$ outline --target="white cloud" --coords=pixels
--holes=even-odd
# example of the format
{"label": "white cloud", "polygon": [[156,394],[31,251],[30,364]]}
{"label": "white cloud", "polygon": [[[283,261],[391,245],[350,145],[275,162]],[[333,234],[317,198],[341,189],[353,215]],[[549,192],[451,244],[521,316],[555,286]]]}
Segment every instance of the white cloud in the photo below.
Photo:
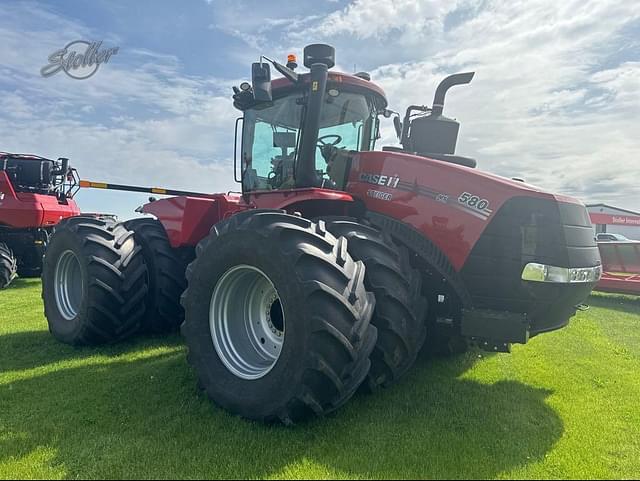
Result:
{"label": "white cloud", "polygon": [[387,38],[391,34],[397,34],[405,39],[412,37],[422,37],[432,30],[441,30],[446,14],[456,9],[458,2],[454,1],[434,1],[397,0],[392,2],[387,0],[356,0],[343,9],[330,14],[320,21],[317,26],[305,31],[305,35],[321,35],[325,37],[341,34],[347,34],[361,39],[378,38]]}
{"label": "white cloud", "polygon": [[[372,71],[373,80],[385,88],[392,107],[398,109],[417,103],[430,103],[437,83],[449,73],[472,70],[478,72],[471,85],[451,89],[444,114],[460,118],[462,125],[458,152],[478,158],[481,168],[508,176],[524,177],[549,189],[579,196],[587,201],[609,201],[640,210],[640,187],[634,179],[640,178],[640,162],[636,161],[640,146],[640,70],[638,49],[632,61],[624,61],[620,53],[624,45],[633,44],[630,35],[640,36],[640,5],[636,2],[492,2],[434,3],[427,1],[410,3],[357,0],[345,8],[329,15],[318,27],[290,34],[293,39],[304,39],[309,32],[329,39],[349,57],[343,63],[350,65],[365,59],[379,57],[384,62]],[[394,137],[388,126],[384,132],[388,141]],[[394,55],[406,60],[393,62]]]}

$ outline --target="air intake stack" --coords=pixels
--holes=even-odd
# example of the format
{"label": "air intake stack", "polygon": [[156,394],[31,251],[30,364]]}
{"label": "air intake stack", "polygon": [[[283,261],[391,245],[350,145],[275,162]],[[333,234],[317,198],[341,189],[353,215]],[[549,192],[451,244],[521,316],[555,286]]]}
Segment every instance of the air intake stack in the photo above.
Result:
{"label": "air intake stack", "polygon": [[402,140],[404,149],[413,152],[454,155],[460,126],[456,120],[442,116],[446,93],[451,87],[470,83],[474,75],[474,71],[452,75],[444,79],[437,87],[430,115],[410,120],[412,111],[417,110],[425,111],[426,107],[412,106],[408,108],[404,121],[405,128]]}

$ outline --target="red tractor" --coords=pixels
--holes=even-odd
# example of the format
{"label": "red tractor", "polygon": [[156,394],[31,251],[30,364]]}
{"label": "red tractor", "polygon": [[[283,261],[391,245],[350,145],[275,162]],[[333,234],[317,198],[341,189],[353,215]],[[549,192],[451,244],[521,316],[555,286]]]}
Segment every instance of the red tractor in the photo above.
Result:
{"label": "red tractor", "polygon": [[32,155],[15,154],[0,152],[0,289],[6,288],[17,275],[24,277],[39,277],[41,273],[43,255],[50,235],[54,227],[60,220],[79,215],[80,211],[72,198],[77,186],[77,177],[74,169],[69,168],[68,159],[59,159],[55,161]]}
{"label": "red tractor", "polygon": [[[468,340],[492,351],[509,351],[512,343],[525,343],[533,336],[564,327],[600,278],[600,260],[587,210],[579,201],[475,169],[475,160],[454,155],[459,123],[442,115],[445,93],[451,86],[470,82],[473,73],[450,76],[438,87],[432,107],[412,106],[395,124],[403,147],[374,150],[381,116],[391,116],[384,93],[365,73],[352,75],[328,71],[335,65],[333,47],[312,44],[303,51],[308,73],[297,73],[293,57],[286,66],[265,58],[252,66],[252,81],[234,89],[234,105],[243,113],[236,123],[236,142],[240,155],[236,170],[242,193],[177,196],[147,203],[140,211],[155,217],[118,223],[82,217],[67,219],[56,228],[45,257],[43,279],[45,310],[53,336],[69,344],[92,344],[118,341],[142,329],[158,331],[182,326],[190,362],[209,398],[228,411],[250,419],[288,423],[335,411],[359,389],[371,390],[395,384],[412,365],[425,342],[442,350],[460,349]],[[283,75],[272,82],[270,64]]]}

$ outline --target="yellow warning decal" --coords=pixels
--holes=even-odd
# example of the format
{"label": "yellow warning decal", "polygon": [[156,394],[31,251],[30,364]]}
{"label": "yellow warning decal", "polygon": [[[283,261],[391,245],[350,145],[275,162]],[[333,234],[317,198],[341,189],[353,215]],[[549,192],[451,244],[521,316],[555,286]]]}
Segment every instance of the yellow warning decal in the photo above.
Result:
{"label": "yellow warning decal", "polygon": [[104,189],[108,189],[108,184],[104,183],[85,181],[81,180],[79,184],[81,188],[89,188]]}

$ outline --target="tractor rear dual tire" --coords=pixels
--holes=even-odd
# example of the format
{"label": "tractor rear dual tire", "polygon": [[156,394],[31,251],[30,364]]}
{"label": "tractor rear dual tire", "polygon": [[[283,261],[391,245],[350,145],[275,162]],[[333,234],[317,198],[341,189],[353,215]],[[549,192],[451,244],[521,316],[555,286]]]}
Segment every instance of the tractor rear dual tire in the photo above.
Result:
{"label": "tractor rear dual tire", "polygon": [[366,265],[365,286],[367,290],[374,293],[376,298],[376,306],[371,323],[378,329],[378,340],[371,357],[372,366],[363,389],[373,391],[380,387],[387,388],[397,383],[413,365],[425,342],[427,331],[425,321],[427,310],[427,300],[422,294],[422,278],[420,272],[412,266],[409,251],[395,243],[389,236],[362,221],[347,217],[326,217],[326,229],[337,237],[343,236],[348,240],[349,252],[354,259],[362,262]]}
{"label": "tractor rear dual tire", "polygon": [[0,243],[0,289],[6,289],[17,275],[17,262],[11,249],[5,243]]}
{"label": "tractor rear dual tire", "polygon": [[150,218],[140,218],[125,222],[123,226],[134,232],[136,241],[141,248],[148,272],[148,283],[149,291],[146,298],[146,311],[143,321],[143,331],[155,334],[177,331],[184,320],[184,311],[180,303],[180,298],[186,288],[186,279],[185,275],[188,261],[192,260],[192,254],[188,252],[179,252],[171,246],[164,227],[158,220]]}
{"label": "tractor rear dual tire", "polygon": [[45,255],[42,274],[44,308],[51,333],[61,342],[73,345],[92,345],[117,342],[130,336],[139,331],[145,311],[145,297],[147,293],[147,271],[140,247],[136,245],[133,232],[114,222],[90,217],[74,217],[62,221],[56,226]]}
{"label": "tractor rear dual tire", "polygon": [[[273,210],[255,210],[237,214],[217,225],[196,249],[196,259],[187,269],[188,288],[183,296],[186,318],[182,329],[188,348],[188,360],[195,370],[201,387],[213,402],[234,414],[253,420],[291,424],[335,411],[350,399],[367,376],[370,368],[369,358],[376,341],[376,329],[370,323],[376,300],[364,287],[365,265],[350,258],[346,238],[336,238],[321,224]],[[272,356],[262,347],[273,348]],[[246,327],[233,329],[240,324]]]}

